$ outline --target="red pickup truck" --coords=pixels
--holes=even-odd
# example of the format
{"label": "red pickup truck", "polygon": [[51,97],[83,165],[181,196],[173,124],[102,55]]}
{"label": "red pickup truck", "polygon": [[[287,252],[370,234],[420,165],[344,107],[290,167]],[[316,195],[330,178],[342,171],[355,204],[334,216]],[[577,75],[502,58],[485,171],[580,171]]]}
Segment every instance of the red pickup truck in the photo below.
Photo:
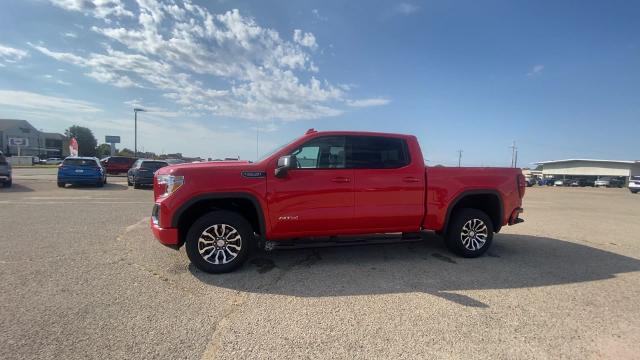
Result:
{"label": "red pickup truck", "polygon": [[232,271],[246,260],[250,249],[271,242],[302,238],[387,233],[412,233],[429,230],[442,234],[449,249],[464,257],[479,257],[490,247],[494,235],[505,225],[512,225],[523,221],[519,217],[526,184],[520,168],[470,168],[426,167],[416,136],[396,134],[340,131],[320,132],[311,129],[302,137],[281,147],[257,162],[212,162],[174,165],[157,170],[154,180],[154,206],[151,219],[151,227],[155,237],[164,245],[177,248],[185,244],[188,257],[195,266],[204,272],[217,273]]}

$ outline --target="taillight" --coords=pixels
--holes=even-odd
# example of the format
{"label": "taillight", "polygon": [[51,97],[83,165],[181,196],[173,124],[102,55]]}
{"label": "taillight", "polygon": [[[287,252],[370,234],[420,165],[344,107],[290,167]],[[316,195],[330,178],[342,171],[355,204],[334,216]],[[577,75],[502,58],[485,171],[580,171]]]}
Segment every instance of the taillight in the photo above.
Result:
{"label": "taillight", "polygon": [[517,177],[517,184],[520,198],[523,198],[526,188],[526,182],[525,177],[521,174],[520,173]]}

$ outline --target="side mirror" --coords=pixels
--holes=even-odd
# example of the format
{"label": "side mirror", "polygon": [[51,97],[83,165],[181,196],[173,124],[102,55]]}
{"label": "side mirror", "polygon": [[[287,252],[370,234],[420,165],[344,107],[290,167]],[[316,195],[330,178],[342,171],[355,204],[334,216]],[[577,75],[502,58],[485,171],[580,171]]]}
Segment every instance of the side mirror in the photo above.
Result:
{"label": "side mirror", "polygon": [[275,176],[278,177],[282,177],[286,175],[289,169],[297,167],[296,166],[297,160],[295,155],[287,155],[279,158],[278,161],[277,166],[275,170]]}

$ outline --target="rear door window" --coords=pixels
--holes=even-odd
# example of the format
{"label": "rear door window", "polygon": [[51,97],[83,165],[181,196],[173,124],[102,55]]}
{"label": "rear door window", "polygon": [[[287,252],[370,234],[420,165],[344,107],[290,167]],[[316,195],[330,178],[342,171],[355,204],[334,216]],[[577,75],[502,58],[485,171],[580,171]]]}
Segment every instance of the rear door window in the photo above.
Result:
{"label": "rear door window", "polygon": [[156,170],[160,168],[164,167],[168,165],[169,164],[165,162],[153,161],[143,161],[141,167],[142,168],[155,171]]}
{"label": "rear door window", "polygon": [[351,168],[360,169],[390,169],[403,167],[410,164],[410,158],[407,146],[405,140],[399,138],[368,136],[350,136],[348,142],[348,151],[347,166]]}
{"label": "rear door window", "polygon": [[90,167],[94,167],[98,166],[97,162],[95,160],[91,159],[81,159],[73,158],[71,159],[66,159],[63,161],[63,165],[66,166],[71,166]]}

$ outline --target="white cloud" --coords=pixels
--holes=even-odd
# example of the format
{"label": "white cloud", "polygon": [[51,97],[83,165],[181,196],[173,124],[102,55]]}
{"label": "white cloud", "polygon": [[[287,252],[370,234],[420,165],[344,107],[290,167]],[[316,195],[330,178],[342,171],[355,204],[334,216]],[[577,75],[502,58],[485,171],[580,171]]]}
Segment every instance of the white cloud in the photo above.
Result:
{"label": "white cloud", "polygon": [[319,11],[318,9],[312,9],[312,13],[315,19],[316,19],[319,21],[327,21],[328,19],[328,17],[322,16]]}
{"label": "white cloud", "polygon": [[83,114],[100,112],[103,111],[91,103],[83,101],[61,97],[44,95],[42,94],[24,91],[4,90],[0,90],[0,104],[4,107],[42,112],[60,112],[76,114],[81,113]]}
{"label": "white cloud", "polygon": [[[104,25],[94,25],[91,30],[118,43],[118,51],[107,44],[104,51],[85,54],[51,50],[43,45],[30,45],[42,53],[57,60],[85,68],[85,74],[101,82],[118,87],[143,87],[160,91],[164,97],[173,101],[189,113],[196,112],[236,118],[271,121],[276,120],[288,121],[338,115],[343,112],[339,107],[348,99],[344,89],[312,75],[320,70],[312,61],[309,51],[318,47],[314,34],[296,30],[292,40],[282,39],[277,31],[259,26],[254,19],[241,15],[237,9],[216,15],[190,2],[145,0],[138,0],[139,11],[132,26],[128,27]],[[66,9],[89,11],[87,7],[80,7],[77,1],[65,0]],[[95,0],[92,4],[105,3]]]}
{"label": "white cloud", "polygon": [[87,14],[91,14],[97,18],[106,19],[111,16],[118,17],[126,16],[127,17],[132,17],[133,13],[125,8],[124,3],[120,0],[49,0],[52,4],[66,10],[77,11],[82,12]]}
{"label": "white cloud", "polygon": [[72,32],[66,32],[62,34],[64,35],[62,36],[72,38],[76,38],[78,37],[76,33]]}
{"label": "white cloud", "polygon": [[315,36],[311,33],[304,33],[299,29],[295,29],[294,32],[294,41],[299,44],[303,46],[307,47],[311,49],[316,49],[318,46],[316,42]]}
{"label": "white cloud", "polygon": [[28,56],[28,52],[23,50],[14,48],[0,44],[0,65],[2,65],[2,62],[7,63],[14,63]]}
{"label": "white cloud", "polygon": [[408,3],[400,3],[398,4],[397,4],[394,10],[398,13],[405,15],[410,15],[415,13],[419,11],[420,7],[414,4]]}
{"label": "white cloud", "polygon": [[383,98],[367,98],[369,99],[348,100],[347,103],[349,106],[356,107],[364,107],[381,106],[386,105],[391,102],[390,101],[389,99]]}
{"label": "white cloud", "polygon": [[526,74],[529,78],[530,77],[538,75],[545,69],[544,65],[534,65],[530,71]]}

